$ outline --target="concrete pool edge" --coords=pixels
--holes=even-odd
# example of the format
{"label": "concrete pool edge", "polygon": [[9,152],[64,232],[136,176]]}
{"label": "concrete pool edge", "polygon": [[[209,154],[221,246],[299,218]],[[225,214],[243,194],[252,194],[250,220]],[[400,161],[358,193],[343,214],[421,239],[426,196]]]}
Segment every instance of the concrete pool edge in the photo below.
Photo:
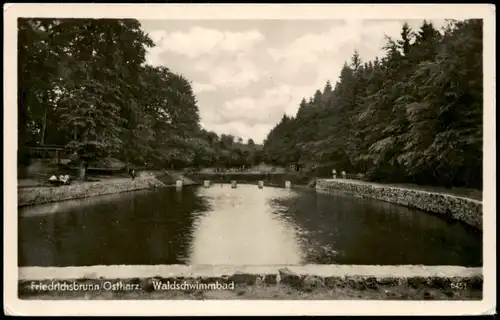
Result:
{"label": "concrete pool edge", "polygon": [[286,269],[295,274],[323,277],[344,277],[348,276],[359,277],[378,277],[382,278],[391,277],[403,278],[422,277],[461,278],[482,277],[482,267],[444,266],[412,265],[390,265],[386,266],[376,265],[283,265],[261,266],[222,266],[200,265],[112,265],[107,266],[63,267],[19,267],[19,280],[70,279],[130,278],[139,277],[167,277],[189,278],[220,277],[238,274],[270,275],[277,274]]}
{"label": "concrete pool edge", "polygon": [[[145,266],[116,265],[112,266],[70,267],[19,267],[18,294],[21,299],[47,299],[51,300],[80,299],[102,299],[106,300],[121,299],[217,299],[230,300],[234,299],[295,300],[343,300],[347,299],[390,300],[481,300],[483,296],[483,276],[481,267],[405,265],[383,266],[369,265],[285,265],[261,266],[166,265]],[[55,283],[63,283],[84,286],[88,289],[74,290],[70,292],[63,290],[40,289],[40,285],[50,286]],[[158,287],[164,285],[184,285],[176,289]],[[221,288],[209,287],[200,288],[198,284],[222,286]],[[99,286],[102,290],[89,291],[88,286]],[[119,288],[106,290],[105,285],[113,284]]]}
{"label": "concrete pool edge", "polygon": [[449,217],[455,220],[461,221],[479,230],[483,231],[483,208],[482,201],[448,194],[431,192],[420,190],[381,185],[352,180],[338,179],[318,179],[316,183],[316,191],[323,193],[339,192],[405,206],[409,208],[413,208],[439,215]]}

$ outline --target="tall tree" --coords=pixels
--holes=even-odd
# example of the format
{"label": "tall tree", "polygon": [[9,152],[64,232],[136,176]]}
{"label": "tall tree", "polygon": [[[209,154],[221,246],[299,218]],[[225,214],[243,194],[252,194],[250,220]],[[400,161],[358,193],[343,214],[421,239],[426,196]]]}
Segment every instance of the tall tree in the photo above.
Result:
{"label": "tall tree", "polygon": [[[366,62],[362,61],[358,52],[354,52],[350,62],[343,65],[337,82],[329,97],[323,98],[330,90],[328,85],[321,91],[317,90],[312,97],[301,100],[296,117],[291,119],[283,118],[269,133],[263,148],[268,160],[285,165],[291,155],[304,161],[333,166],[350,171],[368,172],[368,177],[374,180],[395,181],[407,181],[428,184],[481,187],[482,167],[482,24],[480,20],[451,21],[449,26],[440,32],[430,22],[424,21],[419,29],[414,33],[407,23],[403,24],[399,39],[386,38],[385,56]],[[326,108],[315,108],[321,92]]]}

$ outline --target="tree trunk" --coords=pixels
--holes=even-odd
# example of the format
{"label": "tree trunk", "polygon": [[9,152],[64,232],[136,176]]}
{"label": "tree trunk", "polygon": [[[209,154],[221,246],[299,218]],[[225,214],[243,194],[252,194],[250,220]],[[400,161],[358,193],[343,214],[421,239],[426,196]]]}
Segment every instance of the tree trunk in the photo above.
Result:
{"label": "tree trunk", "polygon": [[44,144],[46,139],[47,123],[48,104],[48,95],[45,91],[42,95],[42,105],[44,109],[44,114],[42,122],[42,130],[40,144],[42,145]]}
{"label": "tree trunk", "polygon": [[42,131],[41,136],[40,145],[43,145],[45,140],[46,125],[47,119],[47,107],[45,104],[44,119],[43,117],[42,127]]}

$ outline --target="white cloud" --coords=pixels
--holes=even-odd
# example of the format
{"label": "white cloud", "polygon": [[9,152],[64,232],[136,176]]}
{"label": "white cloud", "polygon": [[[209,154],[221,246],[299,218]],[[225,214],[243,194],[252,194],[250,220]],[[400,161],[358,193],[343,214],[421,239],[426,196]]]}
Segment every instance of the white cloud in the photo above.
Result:
{"label": "white cloud", "polygon": [[[350,61],[354,50],[358,50],[363,61],[368,61],[384,55],[382,48],[386,42],[385,35],[399,39],[403,21],[372,20],[368,23],[360,21],[347,21],[343,26],[336,23],[320,32],[307,32],[303,29],[289,32],[299,32],[294,40],[279,46],[272,38],[273,33],[257,24],[255,28],[237,31],[233,29],[217,29],[194,26],[186,31],[167,31],[155,29],[148,34],[158,46],[148,51],[147,61],[154,65],[165,64],[177,72],[188,75],[198,99],[202,123],[206,129],[220,133],[228,133],[248,139],[252,138],[257,142],[262,142],[271,128],[276,124],[284,113],[295,115],[301,99],[311,97],[317,89],[322,90],[328,79],[334,87],[344,62]],[[408,21],[413,30],[417,30],[423,24],[421,20]],[[444,20],[435,20],[434,24],[438,29],[444,24]],[[310,30],[321,30],[316,27]]]}
{"label": "white cloud", "polygon": [[[393,38],[399,38],[404,21],[384,21],[369,23],[365,23],[361,21],[351,20],[342,26],[335,26],[324,32],[307,34],[297,38],[287,45],[280,47],[272,47],[267,50],[274,62],[273,68],[269,72],[279,82],[281,93],[274,95],[285,101],[288,96],[292,97],[292,103],[287,106],[286,110],[287,114],[294,115],[298,109],[298,105],[302,97],[311,97],[317,89],[322,90],[328,79],[334,87],[338,79],[342,67],[345,62],[350,62],[354,49],[358,51],[362,60],[368,62],[384,55],[383,47],[386,43],[386,36]],[[415,30],[419,28],[422,23],[419,19],[408,23]],[[435,27],[440,28],[445,21],[434,21]],[[316,77],[311,80],[312,72],[316,72]],[[308,83],[304,84],[302,79],[307,79]]]}
{"label": "white cloud", "polygon": [[283,59],[301,63],[317,61],[317,56],[325,53],[336,52],[343,44],[350,43],[357,43],[361,42],[363,25],[362,27],[362,21],[357,21],[353,20],[348,22],[345,26],[335,26],[323,33],[315,33],[307,34],[298,38],[288,45],[281,48],[269,48],[268,51],[276,62]]}
{"label": "white cloud", "polygon": [[296,86],[283,85],[273,87],[262,92],[261,96],[257,97],[243,96],[228,101],[220,105],[216,105],[211,108],[203,108],[202,115],[205,124],[222,124],[228,122],[235,122],[242,121],[250,125],[259,124],[275,124],[282,116],[285,113],[289,115],[295,115],[297,107],[304,96],[309,96],[313,94],[317,87],[313,85],[307,86]]}
{"label": "white cloud", "polygon": [[243,54],[239,54],[231,58],[228,58],[223,64],[216,64],[205,59],[201,59],[195,63],[194,62],[193,68],[201,73],[205,73],[209,76],[210,84],[219,87],[243,88],[247,86],[252,82],[258,81],[261,73],[256,66],[250,59],[250,58]]}
{"label": "white cloud", "polygon": [[302,98],[312,96],[315,90],[324,86],[324,82],[318,82],[313,84],[302,86],[278,85],[262,91],[261,95],[257,97],[249,96],[244,96],[238,97],[220,104],[208,103],[203,105],[200,109],[200,113],[205,128],[220,133],[232,134],[236,136],[242,136],[245,140],[251,138],[258,143],[261,143],[267,136],[269,132],[285,113],[294,117]]}
{"label": "white cloud", "polygon": [[241,32],[237,32],[221,31],[213,29],[203,28],[195,26],[191,28],[188,32],[169,32],[158,30],[150,32],[150,36],[157,46],[161,48],[163,52],[171,52],[186,56],[190,58],[195,58],[207,54],[219,54],[225,52],[230,53],[243,52],[251,48],[258,43],[264,40],[264,36],[257,30],[249,30]]}
{"label": "white cloud", "polygon": [[153,66],[159,66],[163,64],[164,63],[162,57],[163,49],[159,47],[154,47],[152,48],[148,48],[146,56],[146,63]]}
{"label": "white cloud", "polygon": [[211,84],[202,83],[198,82],[193,82],[192,85],[193,90],[195,94],[198,94],[204,92],[209,92],[216,91],[217,89],[217,87]]}

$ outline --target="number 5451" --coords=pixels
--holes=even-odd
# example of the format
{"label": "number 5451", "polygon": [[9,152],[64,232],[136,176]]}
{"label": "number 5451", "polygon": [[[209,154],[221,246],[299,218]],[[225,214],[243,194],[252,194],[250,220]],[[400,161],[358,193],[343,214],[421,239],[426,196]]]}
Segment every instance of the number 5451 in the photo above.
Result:
{"label": "number 5451", "polygon": [[466,289],[467,285],[465,282],[451,282],[451,284],[450,285],[452,289],[458,290],[462,290]]}

